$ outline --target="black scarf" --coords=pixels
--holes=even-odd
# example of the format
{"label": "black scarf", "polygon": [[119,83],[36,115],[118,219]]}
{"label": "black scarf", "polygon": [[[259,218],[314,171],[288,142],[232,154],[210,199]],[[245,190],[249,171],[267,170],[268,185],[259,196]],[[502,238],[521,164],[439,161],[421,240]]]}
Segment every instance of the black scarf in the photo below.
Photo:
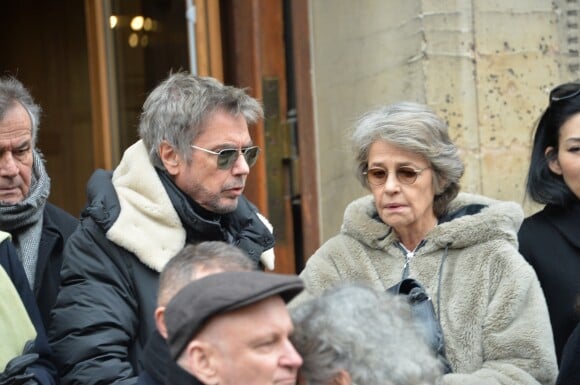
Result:
{"label": "black scarf", "polygon": [[174,183],[166,172],[156,169],[158,174],[179,217],[186,231],[186,243],[198,243],[202,241],[224,241],[234,245],[245,251],[245,253],[261,267],[260,256],[264,251],[274,247],[274,236],[256,215],[257,209],[241,195],[237,208],[234,212],[222,215],[217,214],[207,211],[181,191]]}

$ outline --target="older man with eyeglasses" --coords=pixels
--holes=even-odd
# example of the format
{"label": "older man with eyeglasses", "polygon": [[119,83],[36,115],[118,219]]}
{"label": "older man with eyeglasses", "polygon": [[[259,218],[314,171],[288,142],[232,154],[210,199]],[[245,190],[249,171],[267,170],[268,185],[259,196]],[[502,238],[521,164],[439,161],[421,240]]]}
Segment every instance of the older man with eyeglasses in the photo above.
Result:
{"label": "older man with eyeglasses", "polygon": [[212,240],[225,241],[239,247],[261,268],[273,268],[273,253],[274,239],[271,226],[243,196],[248,174],[258,158],[259,150],[252,141],[247,127],[263,117],[262,106],[242,90],[222,84],[215,79],[197,77],[184,73],[175,73],[155,88],[144,103],[139,130],[140,140],[126,150],[118,167],[112,172],[97,170],[87,184],[89,203],[82,216],[81,224],[67,245],[62,273],[62,288],[52,313],[50,337],[63,384],[135,383],[143,348],[155,327],[153,315],[155,308],[159,273],[166,263],[186,244]]}

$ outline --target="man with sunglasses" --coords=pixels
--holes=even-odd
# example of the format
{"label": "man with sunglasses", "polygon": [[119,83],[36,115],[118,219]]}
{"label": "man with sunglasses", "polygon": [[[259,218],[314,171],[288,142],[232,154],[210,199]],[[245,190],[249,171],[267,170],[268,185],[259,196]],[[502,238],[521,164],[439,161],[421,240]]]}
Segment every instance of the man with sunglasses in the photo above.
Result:
{"label": "man with sunglasses", "polygon": [[154,317],[159,274],[166,262],[187,244],[205,241],[224,241],[239,247],[261,268],[273,268],[273,238],[271,226],[242,195],[250,169],[256,163],[259,153],[249,134],[248,125],[254,124],[264,115],[260,104],[241,89],[223,85],[214,79],[197,77],[183,73],[175,73],[153,90],[144,103],[139,130],[140,140],[126,150],[118,167],[112,172],[97,170],[88,183],[89,203],[82,216],[81,224],[67,244],[62,273],[62,288],[53,311],[49,335],[63,384],[134,383],[140,371],[139,362],[148,338],[155,328]]}

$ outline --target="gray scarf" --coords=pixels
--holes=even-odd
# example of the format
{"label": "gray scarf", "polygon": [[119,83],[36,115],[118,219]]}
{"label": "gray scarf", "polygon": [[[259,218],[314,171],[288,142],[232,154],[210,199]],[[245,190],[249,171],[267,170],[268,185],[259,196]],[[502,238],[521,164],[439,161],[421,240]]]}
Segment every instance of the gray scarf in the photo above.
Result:
{"label": "gray scarf", "polygon": [[23,264],[31,288],[34,287],[35,270],[38,257],[38,250],[41,236],[43,213],[44,209],[50,190],[50,179],[44,167],[44,161],[41,155],[37,150],[33,150],[33,166],[30,190],[28,196],[23,200],[15,204],[0,204],[0,228],[5,231],[11,233],[13,242],[16,247],[19,257]]}

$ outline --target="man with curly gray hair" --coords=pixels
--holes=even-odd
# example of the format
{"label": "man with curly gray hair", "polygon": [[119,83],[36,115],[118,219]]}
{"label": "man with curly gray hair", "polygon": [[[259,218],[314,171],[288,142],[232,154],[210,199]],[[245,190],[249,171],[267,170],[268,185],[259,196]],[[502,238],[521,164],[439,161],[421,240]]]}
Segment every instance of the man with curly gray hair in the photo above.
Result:
{"label": "man with curly gray hair", "polygon": [[304,385],[356,384],[361,385],[433,385],[441,375],[441,369],[438,361],[424,341],[412,327],[413,322],[409,306],[398,297],[391,294],[376,291],[366,286],[350,284],[330,289],[320,296],[300,304],[290,311],[294,324],[294,331],[291,340],[303,359],[300,375]]}

